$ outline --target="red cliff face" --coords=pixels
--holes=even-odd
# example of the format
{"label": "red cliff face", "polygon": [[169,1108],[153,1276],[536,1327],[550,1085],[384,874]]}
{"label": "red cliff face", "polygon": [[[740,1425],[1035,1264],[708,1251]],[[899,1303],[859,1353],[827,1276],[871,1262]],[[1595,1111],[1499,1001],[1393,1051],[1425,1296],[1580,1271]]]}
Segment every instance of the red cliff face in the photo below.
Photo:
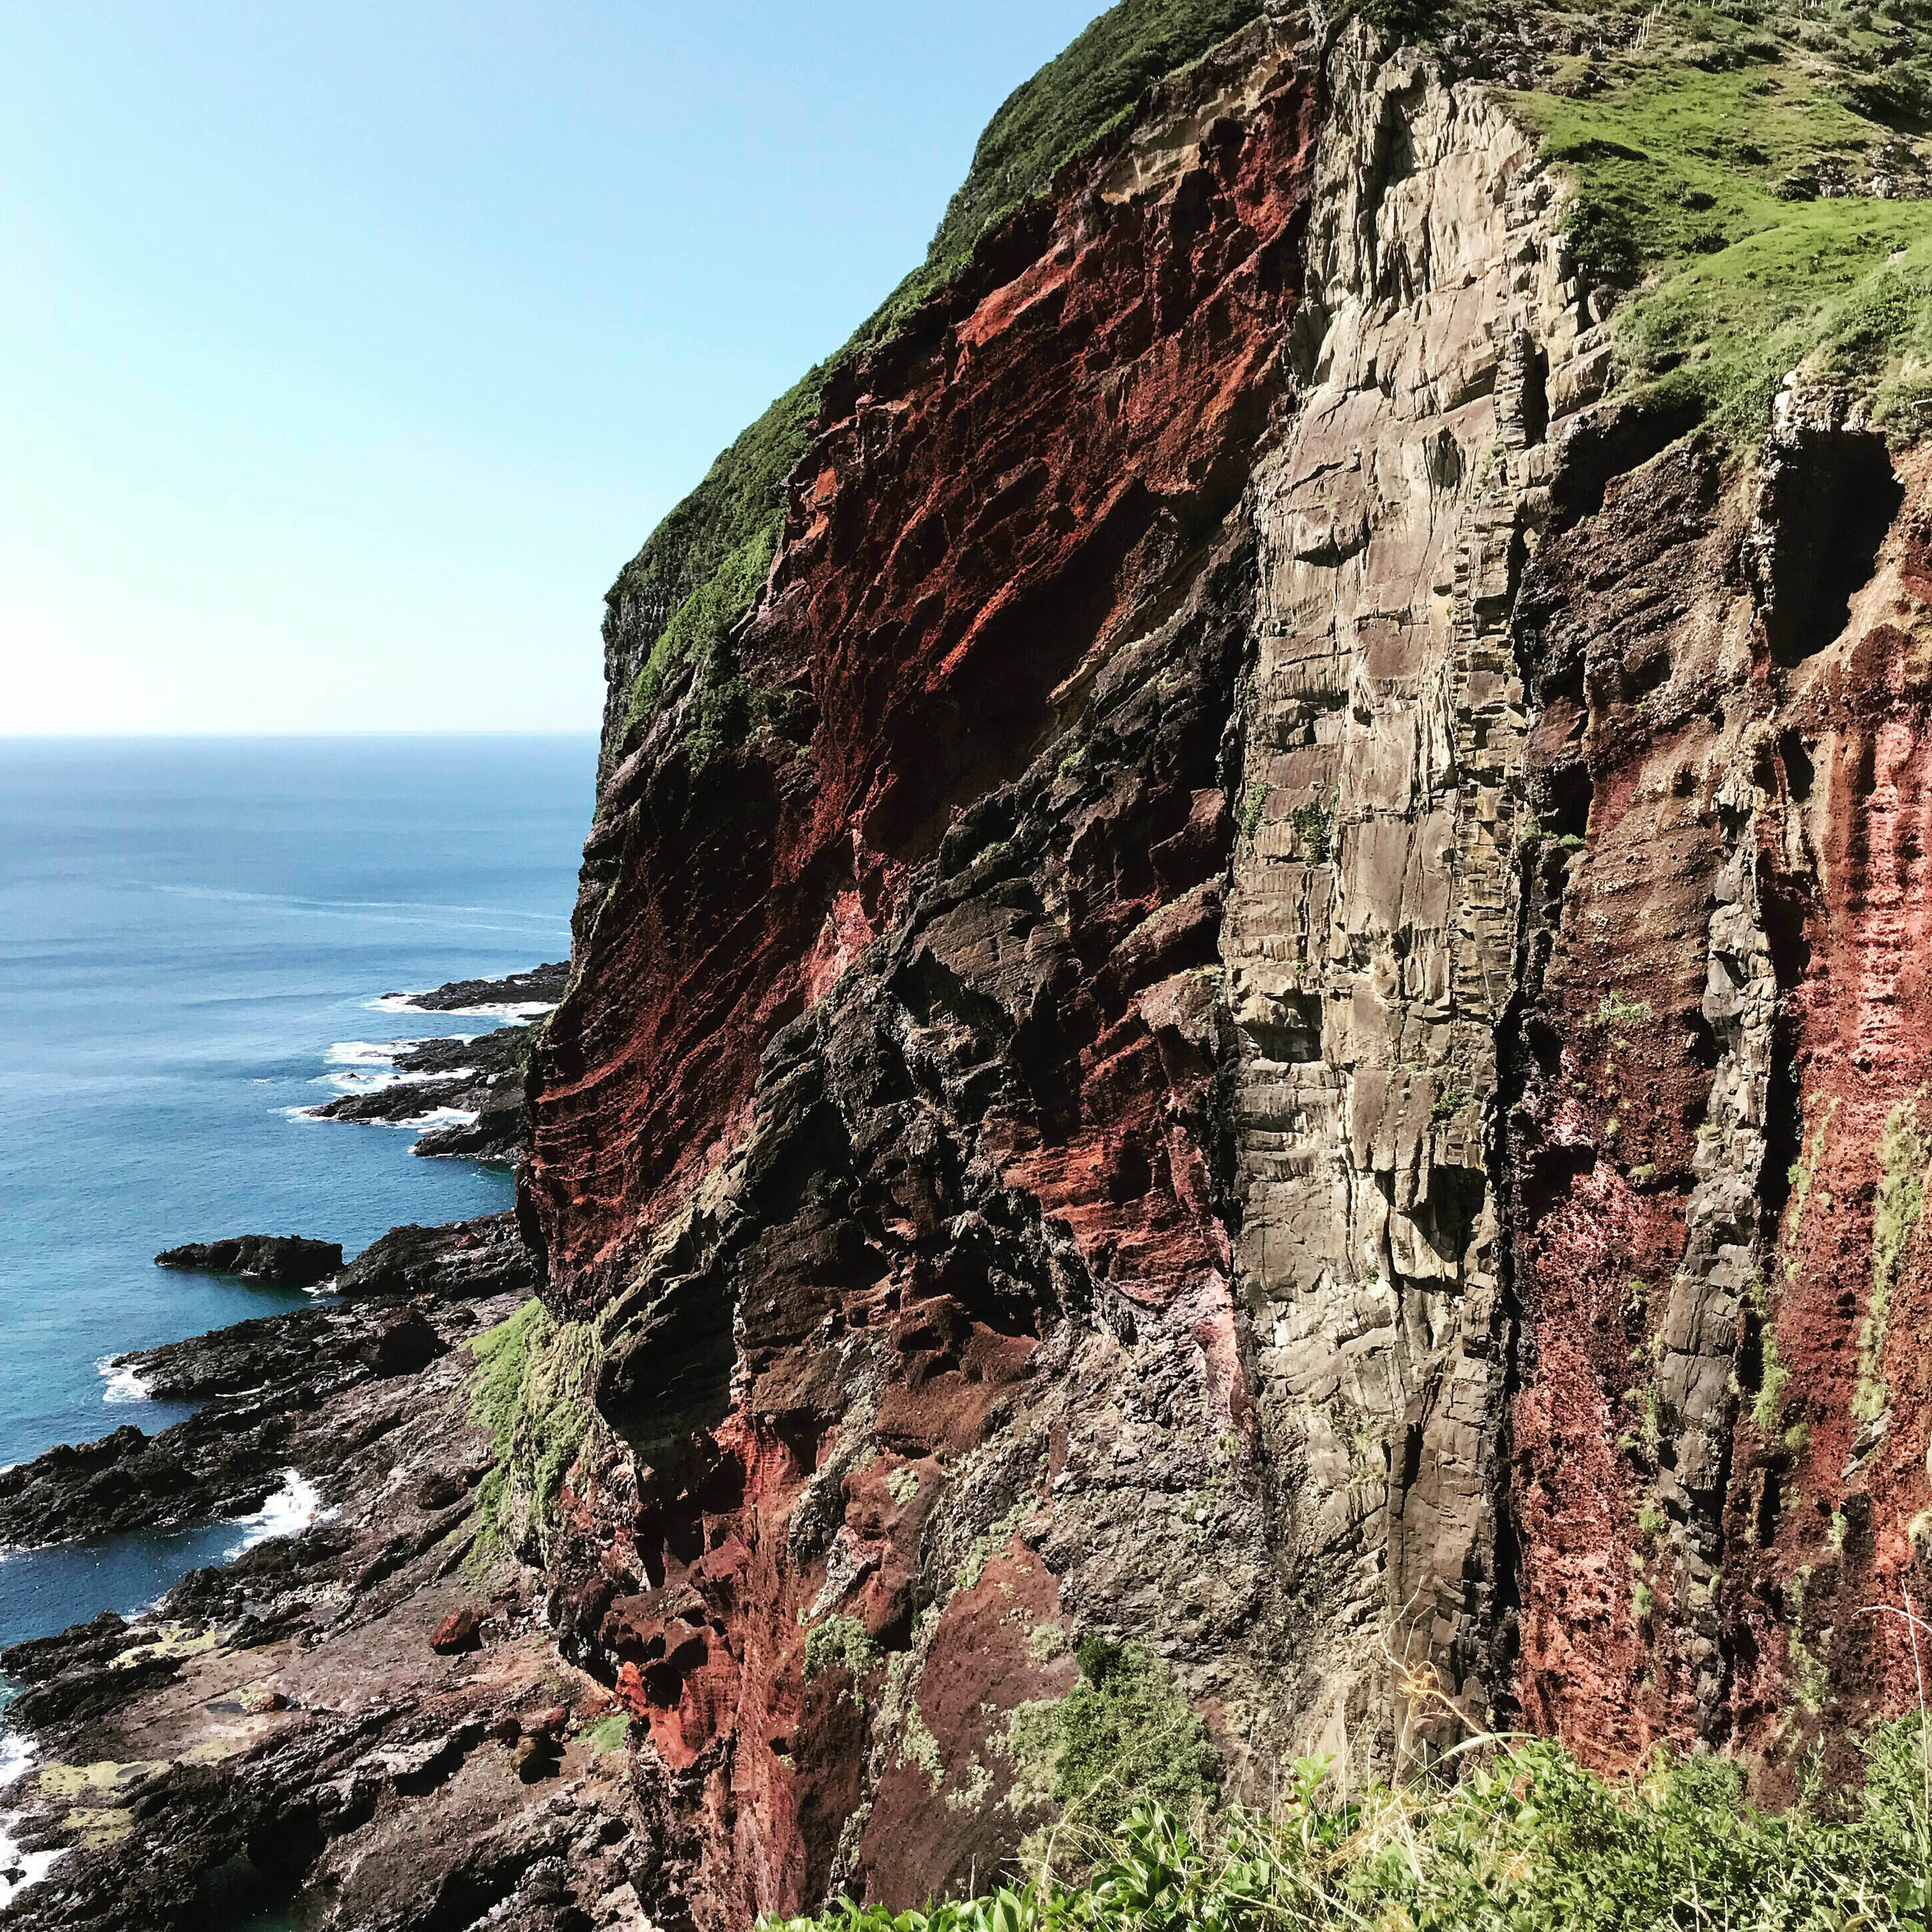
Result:
{"label": "red cliff face", "polygon": [[1520,607],[1544,680],[1532,760],[1551,811],[1580,848],[1544,860],[1537,880],[1550,940],[1525,1028],[1526,1090],[1516,1144],[1520,1282],[1534,1353],[1514,1412],[1525,1588],[1522,1688],[1526,1715],[1608,1766],[1636,1765],[1654,1742],[1701,1738],[1762,1755],[1774,1798],[1819,1738],[1844,1773],[1847,1736],[1916,1698],[1906,1609],[1928,1600],[1928,1405],[1923,1360],[1929,1262],[1919,1210],[1929,1154],[1920,1101],[1932,1071],[1932,940],[1925,900],[1932,684],[1932,586],[1924,578],[1924,462],[1893,467],[1876,436],[1806,422],[1796,408],[1769,448],[1754,510],[1708,452],[1684,445],[1611,485],[1603,510],[1545,547]]}
{"label": "red cliff face", "polygon": [[[1232,823],[1225,740],[1252,643],[1254,548],[1240,507],[1253,454],[1283,394],[1316,124],[1313,82],[1289,38],[1258,27],[1153,94],[1137,119],[986,240],[962,278],[829,389],[766,591],[736,642],[744,675],[788,700],[784,727],[694,768],[675,712],[659,718],[608,781],[586,856],[610,876],[543,1057],[525,1214],[540,1223],[559,1308],[602,1311],[597,1406],[613,1448],[568,1491],[580,1532],[559,1562],[566,1628],[649,1729],[667,1896],[725,1923],[855,1888],[907,1904],[992,1868],[1051,1808],[1006,1806],[1010,1712],[1067,1689],[1072,1605],[1118,1598],[1123,1552],[1098,1538],[1073,1565],[1040,1552],[1050,1484],[1092,1464],[1117,1504],[1141,1472],[1113,1460],[1126,1430],[1157,1428],[1204,1495],[1246,1456],[1226,1235],[1215,1199],[1214,971]],[[1190,1502],[1183,1551],[1210,1564],[1210,1511]],[[1272,1589],[1258,1536],[1236,1571],[1250,1596]],[[822,1628],[850,1630],[856,1648],[812,1651]]]}
{"label": "red cliff face", "polygon": [[1323,53],[1277,19],[1163,82],[882,346],[832,376],[797,467],[769,579],[730,641],[759,729],[722,743],[688,692],[616,733],[586,857],[572,988],[536,1054],[524,1220],[540,1240],[586,1426],[544,1551],[562,1641],[635,1717],[654,1912],[724,1928],[849,1892],[900,1906],[989,1876],[1054,1810],[1025,1727],[1069,1688],[1078,1637],[1133,1638],[1168,1664],[1220,1753],[1229,1796],[1265,1794],[1282,1756],[1317,1745],[1394,1768],[1474,1727],[1526,1724],[1608,1767],[1699,1739],[1748,1753],[1774,1797],[1801,1752],[1904,1706],[1912,1680],[1900,1606],[1929,1595],[1925,1188],[1932,1148],[1932,934],[1926,915],[1932,600],[1925,469],[1794,387],[1760,462],[1602,397],[1609,346],[1567,266],[1558,184],[1483,89],[1350,27]]}
{"label": "red cliff face", "polygon": [[[553,1024],[530,1179],[559,1290],[584,1304],[608,1294],[650,1219],[714,1162],[749,1100],[760,1051],[902,907],[908,880],[963,809],[1023,770],[1038,747],[1072,718],[1114,648],[1154,620],[1172,580],[1238,500],[1254,446],[1282,386],[1314,128],[1312,88],[1285,53],[1225,55],[1151,103],[1135,138],[1116,136],[982,244],[970,268],[890,343],[834,379],[810,452],[798,470],[772,580],[739,652],[747,676],[791,698],[786,726],[693,772],[680,746],[680,718],[664,717],[606,785],[587,855],[618,854],[616,879],[577,964],[583,986]],[[1162,895],[1150,871],[1127,895],[1144,913]],[[1188,838],[1188,800],[1156,838]]]}

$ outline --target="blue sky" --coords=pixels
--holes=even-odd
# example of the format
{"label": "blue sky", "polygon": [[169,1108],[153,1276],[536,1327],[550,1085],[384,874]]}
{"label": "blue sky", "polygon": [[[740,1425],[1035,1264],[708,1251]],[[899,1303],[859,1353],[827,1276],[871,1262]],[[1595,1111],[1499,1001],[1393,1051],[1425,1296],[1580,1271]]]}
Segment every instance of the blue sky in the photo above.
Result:
{"label": "blue sky", "polygon": [[833,0],[815,5],[228,0],[6,0],[0,34],[0,640],[11,667],[3,730],[140,732],[592,728],[601,705],[601,596],[622,562],[736,430],[854,326],[919,256],[990,112],[1098,10],[1102,0],[979,0],[969,9]]}

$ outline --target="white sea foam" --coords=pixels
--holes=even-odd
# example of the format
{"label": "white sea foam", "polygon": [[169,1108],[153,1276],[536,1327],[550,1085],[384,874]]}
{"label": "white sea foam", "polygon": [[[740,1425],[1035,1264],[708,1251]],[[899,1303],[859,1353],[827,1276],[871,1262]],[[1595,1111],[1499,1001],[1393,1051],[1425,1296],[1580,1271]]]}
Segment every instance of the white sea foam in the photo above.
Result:
{"label": "white sea foam", "polygon": [[241,1539],[224,1552],[224,1561],[231,1561],[261,1542],[277,1538],[295,1535],[332,1513],[322,1507],[319,1491],[296,1469],[284,1470],[283,1486],[268,1498],[260,1510],[236,1520],[233,1526],[244,1532]]}
{"label": "white sea foam", "polygon": [[492,1018],[520,1024],[532,1018],[554,1011],[556,1003],[544,1001],[488,1003],[450,1009],[424,1009],[415,1004],[416,994],[392,992],[366,1003],[367,1010],[410,1013],[436,1012],[439,1016]]}
{"label": "white sea foam", "polygon": [[487,1004],[448,1010],[454,1016],[490,1017],[522,1024],[533,1018],[554,1012],[556,1006],[555,1002],[530,1001],[515,1003]]}
{"label": "white sea foam", "polygon": [[479,1118],[479,1112],[447,1106],[439,1106],[404,1119],[374,1120],[356,1123],[362,1125],[411,1131],[454,1124],[472,1124]]}
{"label": "white sea foam", "polygon": [[33,1739],[22,1734],[7,1731],[0,1732],[0,1789],[16,1782],[30,1767],[39,1748]]}
{"label": "white sea foam", "polygon": [[330,1046],[325,1057],[326,1064],[338,1066],[384,1066],[392,1063],[397,1052],[414,1042],[401,1040],[378,1042],[352,1040],[335,1042]]}
{"label": "white sea foam", "polygon": [[[0,1910],[7,1907],[23,1892],[45,1877],[52,1865],[72,1848],[63,1846],[34,1852],[22,1852],[10,1828],[18,1821],[20,1814],[0,1814]],[[16,1878],[10,1875],[17,1871],[20,1875]]]}
{"label": "white sea foam", "polygon": [[[13,1836],[11,1827],[19,1821],[19,1813],[0,1814],[0,1910],[4,1910],[25,1889],[43,1879],[52,1865],[70,1848],[62,1847],[38,1852],[23,1852]],[[9,1787],[26,1774],[38,1751],[33,1739],[13,1732],[0,1732],[0,1788]]]}
{"label": "white sea foam", "polygon": [[370,1073],[345,1071],[322,1076],[310,1084],[328,1085],[339,1092],[363,1094],[383,1090],[398,1084],[406,1085],[473,1077],[476,1068],[460,1066],[436,1071],[397,1072]]}
{"label": "white sea foam", "polygon": [[106,1380],[102,1398],[106,1404],[116,1406],[151,1400],[152,1393],[133,1367],[117,1363],[116,1358],[104,1358],[95,1363],[98,1372]]}

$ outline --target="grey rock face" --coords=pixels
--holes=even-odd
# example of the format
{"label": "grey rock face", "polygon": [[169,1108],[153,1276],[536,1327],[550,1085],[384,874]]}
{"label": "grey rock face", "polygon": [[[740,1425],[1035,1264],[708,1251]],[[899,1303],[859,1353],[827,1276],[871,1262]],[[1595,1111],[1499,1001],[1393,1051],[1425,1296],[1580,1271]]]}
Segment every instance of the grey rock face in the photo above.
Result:
{"label": "grey rock face", "polygon": [[1358,26],[1330,56],[1334,116],[1323,136],[1297,357],[1307,384],[1280,448],[1257,476],[1261,649],[1245,713],[1244,812],[1221,946],[1236,1044],[1232,1103],[1240,1234],[1236,1250],[1284,1555],[1307,1577],[1316,1702],[1301,1721],[1334,1750],[1362,1734],[1406,1753],[1430,1727],[1396,1689],[1401,1670],[1429,1668],[1476,1722],[1486,1720],[1500,1600],[1492,1492],[1501,1478],[1508,1312],[1502,1299],[1497,1206],[1484,1149],[1496,1078],[1496,1033],[1514,981],[1514,879],[1528,710],[1508,626],[1526,548],[1549,506],[1547,425],[1594,394],[1599,352],[1559,275],[1555,188],[1526,137],[1484,99],[1412,55],[1383,61]]}

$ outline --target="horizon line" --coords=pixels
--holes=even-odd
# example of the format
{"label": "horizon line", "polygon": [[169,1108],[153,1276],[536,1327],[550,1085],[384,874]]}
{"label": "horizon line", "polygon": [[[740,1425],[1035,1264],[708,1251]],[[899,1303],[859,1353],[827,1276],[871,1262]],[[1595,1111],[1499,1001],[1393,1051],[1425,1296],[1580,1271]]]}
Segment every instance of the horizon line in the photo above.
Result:
{"label": "horizon line", "polygon": [[545,730],[504,727],[447,728],[425,728],[364,730],[352,730],[219,729],[198,731],[0,731],[0,743],[125,742],[202,742],[213,740],[237,741],[268,739],[314,741],[429,738],[455,740],[465,738],[596,739],[602,734],[597,727]]}

